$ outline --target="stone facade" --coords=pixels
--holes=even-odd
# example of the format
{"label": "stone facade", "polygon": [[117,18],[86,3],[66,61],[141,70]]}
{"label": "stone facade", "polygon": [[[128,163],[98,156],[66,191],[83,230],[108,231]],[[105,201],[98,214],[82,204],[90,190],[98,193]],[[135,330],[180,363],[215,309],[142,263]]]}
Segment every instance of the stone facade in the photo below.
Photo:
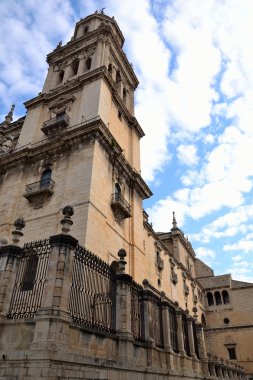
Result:
{"label": "stone facade", "polygon": [[[228,361],[226,347],[232,349],[242,341],[250,328],[251,305],[245,313],[244,329],[238,342],[233,332],[240,323],[240,315],[243,305],[238,306],[244,290],[250,300],[251,285],[240,285],[228,276],[220,276],[221,292],[229,286],[233,288],[233,309],[226,311],[233,324],[224,330],[206,299],[213,282],[213,271],[198,260],[190,243],[178,227],[174,214],[170,233],[155,233],[141,202],[153,194],[140,175],[140,139],[145,135],[134,115],[134,92],[139,82],[122,49],[124,38],[114,19],[98,12],[77,22],[72,40],[64,46],[60,43],[47,58],[49,69],[42,92],[36,97],[26,102],[27,116],[12,123],[13,107],[0,126],[0,207],[2,215],[0,230],[0,309],[1,321],[0,346],[1,358],[0,379],[124,379],[209,378],[245,379],[244,367],[250,374],[252,355],[250,340],[237,359]],[[207,321],[204,333],[202,324]]]}

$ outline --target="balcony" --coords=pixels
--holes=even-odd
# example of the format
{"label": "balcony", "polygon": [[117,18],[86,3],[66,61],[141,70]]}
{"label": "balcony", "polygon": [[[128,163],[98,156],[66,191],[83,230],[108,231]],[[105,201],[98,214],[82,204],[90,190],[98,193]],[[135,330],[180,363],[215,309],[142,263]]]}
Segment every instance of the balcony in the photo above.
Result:
{"label": "balcony", "polygon": [[129,203],[124,199],[122,195],[118,193],[114,193],[113,195],[112,193],[111,206],[112,207],[115,217],[116,220],[119,224],[124,219],[131,217],[131,207]]}
{"label": "balcony", "polygon": [[69,118],[67,114],[63,113],[45,122],[44,123],[42,128],[41,129],[48,137],[49,135],[49,137],[58,133],[64,129],[69,125]]}
{"label": "balcony", "polygon": [[159,271],[162,271],[164,268],[164,260],[162,259],[158,256],[157,257],[157,263],[156,264]]}
{"label": "balcony", "polygon": [[52,195],[54,191],[54,187],[55,183],[53,180],[49,179],[46,179],[41,181],[26,185],[24,197],[30,201],[35,197],[35,196],[43,194],[48,195]]}

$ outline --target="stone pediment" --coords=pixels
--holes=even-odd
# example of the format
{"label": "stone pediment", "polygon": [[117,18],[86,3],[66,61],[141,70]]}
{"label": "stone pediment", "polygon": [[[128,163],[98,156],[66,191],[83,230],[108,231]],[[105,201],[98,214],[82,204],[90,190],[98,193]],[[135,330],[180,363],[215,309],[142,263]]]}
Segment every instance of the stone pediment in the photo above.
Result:
{"label": "stone pediment", "polygon": [[50,111],[56,113],[60,111],[58,110],[66,110],[75,100],[76,99],[75,96],[71,95],[72,96],[62,96],[53,101],[49,107],[48,107]]}

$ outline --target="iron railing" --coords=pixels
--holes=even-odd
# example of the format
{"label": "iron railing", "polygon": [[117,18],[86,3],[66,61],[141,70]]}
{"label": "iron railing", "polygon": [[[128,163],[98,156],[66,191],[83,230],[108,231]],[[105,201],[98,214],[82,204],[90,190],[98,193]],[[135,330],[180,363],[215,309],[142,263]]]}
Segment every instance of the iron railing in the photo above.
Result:
{"label": "iron railing", "polygon": [[162,271],[164,268],[164,260],[159,256],[157,256],[156,260],[156,264],[159,271]]}
{"label": "iron railing", "polygon": [[131,327],[134,339],[138,341],[144,341],[144,313],[143,292],[143,288],[135,282],[133,281],[131,285]]}
{"label": "iron railing", "polygon": [[59,115],[54,118],[50,119],[43,123],[42,131],[46,134],[50,134],[50,130],[53,129],[61,127],[66,128],[69,124],[69,117],[67,114],[63,113],[64,114]]}
{"label": "iron railing", "polygon": [[151,304],[150,313],[150,322],[152,326],[151,333],[151,338],[153,338],[157,347],[163,348],[163,333],[162,316],[161,301],[160,297],[159,297],[154,294],[150,295]]}
{"label": "iron railing", "polygon": [[190,350],[189,337],[188,330],[188,326],[187,319],[185,314],[182,314],[183,333],[184,341],[184,349],[187,355],[187,356],[191,356]]}
{"label": "iron railing", "polygon": [[125,218],[131,217],[131,208],[130,204],[126,201],[122,195],[118,193],[113,193],[111,199],[111,205],[114,210],[115,210],[119,209],[123,214]]}
{"label": "iron railing", "polygon": [[102,331],[114,333],[115,331],[115,311],[116,291],[115,272],[111,267],[102,260],[84,248],[78,245],[75,251],[74,256],[69,308],[73,321],[79,324]]}
{"label": "iron railing", "polygon": [[195,320],[193,320],[192,323],[193,333],[194,345],[195,349],[195,353],[198,359],[199,357],[199,353],[198,342],[197,333]]}
{"label": "iron railing", "polygon": [[52,194],[54,189],[55,182],[51,179],[47,179],[40,181],[26,185],[24,197],[28,198],[32,195],[42,192],[47,192]]}
{"label": "iron railing", "polygon": [[37,311],[41,305],[42,298],[46,276],[50,251],[49,239],[38,241],[24,244],[23,255],[18,260],[18,268],[14,287],[9,310],[7,316],[9,319],[18,318],[33,318]]}
{"label": "iron railing", "polygon": [[174,308],[170,308],[169,311],[170,331],[171,343],[173,351],[177,353],[179,352],[178,342],[177,327],[177,321],[176,312]]}

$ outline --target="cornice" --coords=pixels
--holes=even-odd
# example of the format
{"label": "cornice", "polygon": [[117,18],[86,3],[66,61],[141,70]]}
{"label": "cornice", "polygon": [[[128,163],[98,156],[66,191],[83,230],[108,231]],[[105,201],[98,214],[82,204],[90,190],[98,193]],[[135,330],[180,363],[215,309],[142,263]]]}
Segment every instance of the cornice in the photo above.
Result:
{"label": "cornice", "polygon": [[0,168],[16,166],[18,164],[26,163],[31,161],[34,162],[36,158],[41,159],[45,154],[59,154],[63,152],[66,153],[66,150],[71,150],[78,146],[78,142],[92,139],[96,140],[101,144],[108,154],[109,159],[112,165],[118,165],[125,175],[130,186],[134,188],[143,199],[150,197],[152,193],[148,186],[138,173],[133,169],[122,153],[122,149],[116,141],[111,133],[99,116],[67,128],[64,131],[52,138],[48,138],[40,141],[34,144],[29,144],[18,148],[0,157]]}
{"label": "cornice", "polygon": [[113,99],[117,107],[119,107],[128,123],[129,127],[133,128],[137,134],[137,136],[140,138],[146,135],[145,134],[135,117],[131,115],[123,101],[120,97],[117,91],[114,83],[105,66],[102,66],[97,69],[93,70],[82,75],[77,77],[74,77],[70,80],[52,90],[47,93],[41,93],[36,97],[32,99],[25,102],[24,105],[28,110],[32,108],[41,104],[46,105],[55,100],[58,96],[73,95],[75,91],[82,88],[85,85],[99,79],[104,79],[108,86],[111,91]]}

